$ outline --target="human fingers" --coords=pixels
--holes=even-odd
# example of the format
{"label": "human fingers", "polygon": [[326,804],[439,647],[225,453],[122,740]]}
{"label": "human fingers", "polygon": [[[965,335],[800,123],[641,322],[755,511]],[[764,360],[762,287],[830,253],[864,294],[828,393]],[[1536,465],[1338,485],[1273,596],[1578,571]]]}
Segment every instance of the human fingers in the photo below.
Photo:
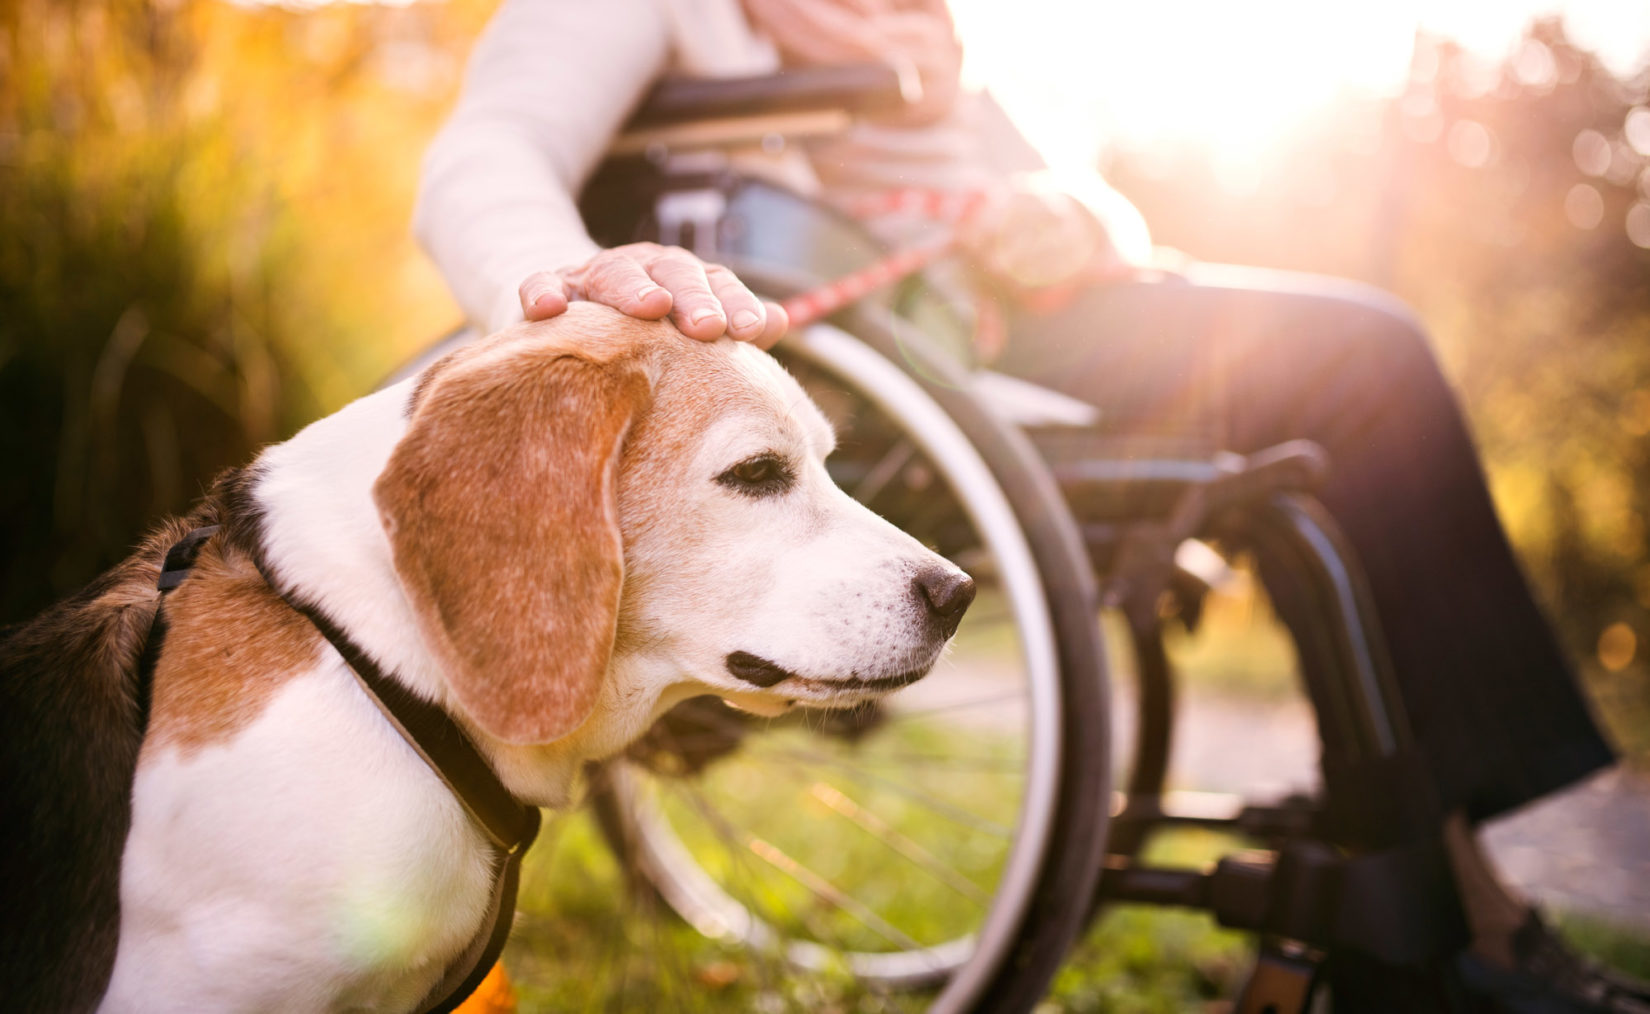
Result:
{"label": "human fingers", "polygon": [[673,303],[668,316],[682,333],[697,340],[711,341],[722,336],[728,328],[728,316],[716,294],[712,291],[705,266],[697,257],[679,248],[662,246],[646,265],[648,275],[671,294]]}
{"label": "human fingers", "polygon": [[790,62],[805,65],[832,64],[877,58],[881,47],[870,22],[877,8],[867,3],[842,3],[837,0],[747,0],[747,8],[755,25],[773,40]]}
{"label": "human fingers", "polygon": [[529,321],[543,320],[560,314],[568,308],[568,296],[565,284],[560,276],[552,272],[540,271],[529,276],[518,286],[518,294],[525,319]]}
{"label": "human fingers", "polygon": [[954,25],[950,20],[919,11],[897,11],[878,16],[873,22],[876,37],[880,39],[885,49],[905,55],[927,69],[938,69],[959,64],[961,57],[961,45],[957,39]]}
{"label": "human fingers", "polygon": [[880,58],[896,66],[908,66],[921,82],[921,98],[907,103],[891,120],[909,126],[925,125],[941,119],[951,111],[959,89],[962,54],[951,19],[920,10],[898,10],[875,18],[876,36],[880,41]]}
{"label": "human fingers", "polygon": [[573,298],[581,298],[613,307],[630,316],[646,319],[660,319],[670,312],[674,304],[673,294],[652,277],[646,267],[646,260],[654,251],[653,244],[632,244],[600,252],[585,265],[566,273],[574,283]]}
{"label": "human fingers", "polygon": [[789,318],[785,310],[778,304],[764,301],[765,315],[765,325],[761,334],[754,339],[754,344],[763,349],[770,349],[789,330]]}
{"label": "human fingers", "polygon": [[726,316],[728,336],[741,341],[757,340],[765,334],[767,312],[764,304],[726,266],[708,264],[705,269],[707,279]]}

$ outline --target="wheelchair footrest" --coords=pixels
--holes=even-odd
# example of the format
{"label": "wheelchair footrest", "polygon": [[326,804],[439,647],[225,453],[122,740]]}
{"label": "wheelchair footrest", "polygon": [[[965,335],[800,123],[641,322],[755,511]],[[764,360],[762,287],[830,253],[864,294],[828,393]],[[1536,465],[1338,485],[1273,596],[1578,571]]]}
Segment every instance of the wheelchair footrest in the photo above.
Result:
{"label": "wheelchair footrest", "polygon": [[1136,866],[1119,856],[1109,860],[1100,885],[1101,899],[1110,902],[1183,906],[1208,910],[1222,925],[1301,942],[1315,947],[1353,949],[1390,964],[1411,964],[1455,952],[1468,943],[1468,931],[1441,844],[1414,845],[1352,856],[1321,842],[1298,839],[1274,853],[1244,853],[1222,859],[1211,871],[1190,871]]}

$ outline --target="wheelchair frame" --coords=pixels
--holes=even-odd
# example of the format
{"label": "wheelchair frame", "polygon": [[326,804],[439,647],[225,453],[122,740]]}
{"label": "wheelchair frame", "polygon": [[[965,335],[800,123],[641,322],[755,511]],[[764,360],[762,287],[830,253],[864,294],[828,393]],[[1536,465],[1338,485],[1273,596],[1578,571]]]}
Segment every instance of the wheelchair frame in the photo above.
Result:
{"label": "wheelchair frame", "polygon": [[[957,366],[932,349],[893,348],[887,335],[869,343],[919,383],[998,462],[1012,458],[1044,499],[1025,508],[1035,521],[1027,535],[1084,557],[1101,591],[1066,580],[1064,608],[1094,615],[1099,604],[1124,613],[1139,671],[1136,747],[1120,807],[1112,815],[1103,853],[1044,856],[1066,887],[1079,886],[1089,915],[1110,904],[1172,905],[1208,911],[1223,925],[1255,932],[1261,941],[1259,959],[1237,1006],[1240,1011],[1307,1011],[1321,982],[1362,990],[1399,969],[1440,963],[1466,946],[1471,934],[1443,836],[1444,816],[1430,795],[1359,569],[1330,517],[1310,494],[1327,464],[1322,450],[1300,441],[1246,457],[1228,454],[1144,455],[1065,425],[1000,425],[998,407],[982,404]],[[1298,648],[1303,684],[1319,725],[1322,796],[1269,806],[1237,801],[1224,812],[1184,808],[1165,790],[1177,688],[1163,645],[1161,604],[1174,597],[1194,618],[1200,592],[1174,564],[1175,549],[1193,537],[1251,551]],[[865,94],[892,86],[875,72],[825,83],[815,109],[791,87],[778,120],[769,115],[762,80],[735,82],[724,92],[697,82],[697,99],[663,85],[614,149],[616,155],[584,197],[593,235],[606,246],[643,239],[678,245],[731,266],[765,296],[786,296],[824,280],[729,257],[723,239],[746,225],[728,219],[729,193],[748,184],[731,171],[724,153],[729,147],[785,148],[800,133],[835,130]],[[1044,937],[1035,953],[1012,948],[963,966],[956,978],[973,980],[964,1001],[943,993],[936,1009],[1017,1010],[1034,1005],[1085,919],[1061,918],[1052,946],[1033,909],[1015,931]],[[1222,830],[1264,842],[1270,854],[1227,857],[1209,871],[1145,866],[1135,857],[1153,832],[1176,825]],[[1093,645],[1070,651],[1063,688],[1092,687],[1077,709],[1106,717],[1105,672]],[[1092,837],[1104,823],[1108,780],[1074,786],[1063,769],[1063,806],[1082,808]],[[832,320],[849,334],[878,330],[863,312]],[[621,848],[628,834],[610,796],[604,821]],[[613,216],[614,187],[633,202]],[[1066,507],[1049,510],[1049,490]]]}

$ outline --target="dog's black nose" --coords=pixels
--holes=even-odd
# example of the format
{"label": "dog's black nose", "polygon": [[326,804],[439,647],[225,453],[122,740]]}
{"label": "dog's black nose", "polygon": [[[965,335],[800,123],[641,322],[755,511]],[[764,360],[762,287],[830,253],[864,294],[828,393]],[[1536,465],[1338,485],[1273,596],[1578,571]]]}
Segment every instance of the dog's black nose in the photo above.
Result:
{"label": "dog's black nose", "polygon": [[933,567],[920,572],[914,580],[917,592],[948,635],[955,630],[963,615],[975,597],[976,590],[974,581],[965,573],[954,568]]}

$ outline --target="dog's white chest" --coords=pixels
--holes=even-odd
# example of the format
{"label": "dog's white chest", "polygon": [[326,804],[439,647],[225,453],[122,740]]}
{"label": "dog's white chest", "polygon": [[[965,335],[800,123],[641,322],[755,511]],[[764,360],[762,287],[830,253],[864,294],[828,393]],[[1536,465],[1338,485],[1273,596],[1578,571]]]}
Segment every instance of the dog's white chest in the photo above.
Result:
{"label": "dog's white chest", "polygon": [[233,740],[188,754],[165,749],[143,759],[134,789],[133,823],[123,860],[121,945],[104,1010],[274,1010],[411,1009],[479,929],[491,889],[490,857],[481,839],[448,791],[407,747],[346,673],[331,668],[292,681],[271,701],[267,710]]}

